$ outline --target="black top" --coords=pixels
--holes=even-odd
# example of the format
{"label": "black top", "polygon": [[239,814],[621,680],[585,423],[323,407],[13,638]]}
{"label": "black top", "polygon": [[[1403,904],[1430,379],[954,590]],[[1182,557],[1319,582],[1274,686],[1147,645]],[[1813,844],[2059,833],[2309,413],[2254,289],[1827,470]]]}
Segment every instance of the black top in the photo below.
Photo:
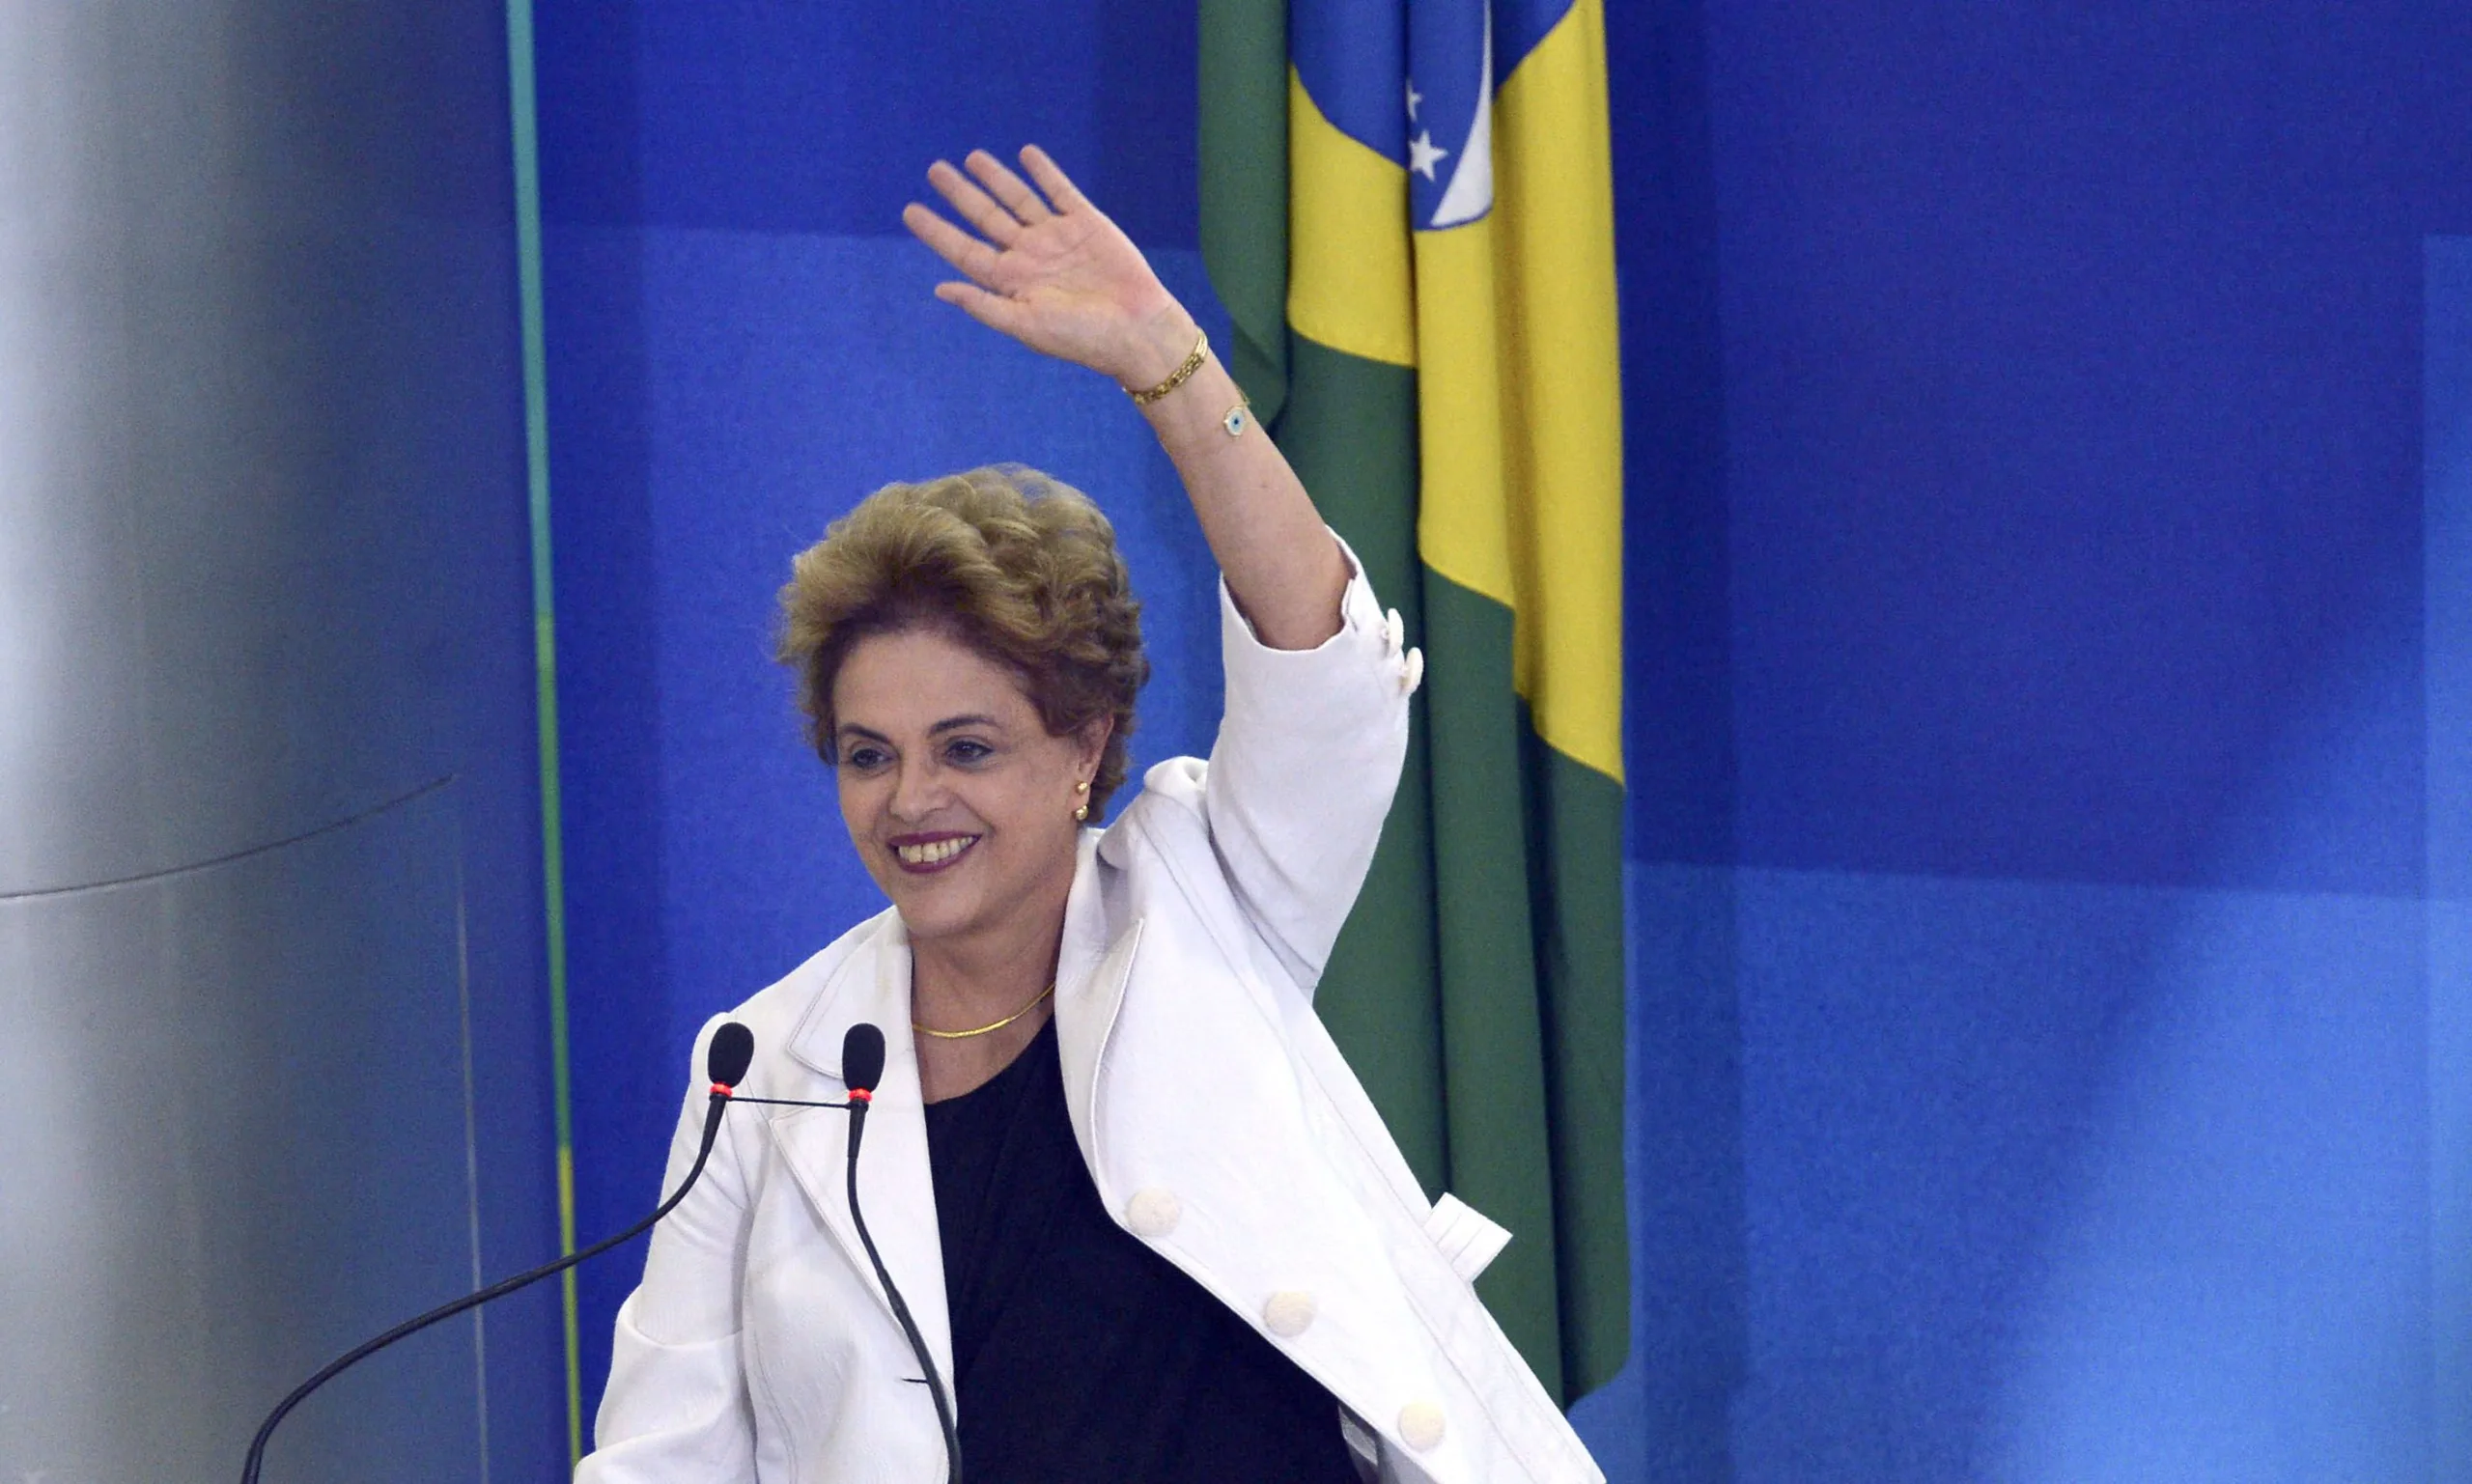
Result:
{"label": "black top", "polygon": [[1333,1396],[1182,1272],[1115,1225],[1105,1211],[1071,1131],[1052,1021],[1015,1061],[977,1090],[925,1107],[949,1306],[962,1452],[969,1484],[1358,1484]]}

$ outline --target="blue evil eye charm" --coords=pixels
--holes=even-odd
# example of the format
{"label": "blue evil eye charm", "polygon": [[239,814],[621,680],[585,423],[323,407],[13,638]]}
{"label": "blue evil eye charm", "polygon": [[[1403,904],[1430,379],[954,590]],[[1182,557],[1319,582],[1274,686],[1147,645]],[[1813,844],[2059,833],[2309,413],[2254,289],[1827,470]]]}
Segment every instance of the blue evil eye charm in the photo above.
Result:
{"label": "blue evil eye charm", "polygon": [[1251,421],[1249,404],[1240,402],[1226,412],[1222,421],[1222,426],[1230,437],[1240,437]]}

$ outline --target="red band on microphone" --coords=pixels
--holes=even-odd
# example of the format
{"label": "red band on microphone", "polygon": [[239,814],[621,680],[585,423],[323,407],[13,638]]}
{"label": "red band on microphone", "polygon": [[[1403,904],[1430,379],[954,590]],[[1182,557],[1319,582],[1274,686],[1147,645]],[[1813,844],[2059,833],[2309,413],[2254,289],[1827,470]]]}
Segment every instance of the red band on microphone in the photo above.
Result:
{"label": "red band on microphone", "polygon": [[848,1094],[850,1102],[872,1104],[872,1093],[869,1089],[853,1087],[848,1090]]}
{"label": "red band on microphone", "polygon": [[732,1096],[734,1090],[731,1085],[716,1081],[711,1084],[711,1091],[713,1095],[725,1098]]}

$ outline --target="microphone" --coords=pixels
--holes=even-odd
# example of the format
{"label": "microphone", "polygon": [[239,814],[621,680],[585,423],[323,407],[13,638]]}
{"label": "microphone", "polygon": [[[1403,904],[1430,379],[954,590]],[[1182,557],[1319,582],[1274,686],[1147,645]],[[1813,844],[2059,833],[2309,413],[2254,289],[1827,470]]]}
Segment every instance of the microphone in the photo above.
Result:
{"label": "microphone", "polygon": [[715,1093],[726,1098],[750,1067],[754,1054],[754,1043],[751,1031],[741,1022],[727,1022],[717,1029],[708,1047],[707,1069]]}
{"label": "microphone", "polygon": [[950,1399],[928,1348],[905,1302],[885,1266],[865,1223],[858,1197],[858,1153],[873,1092],[882,1075],[886,1052],[884,1033],[872,1023],[857,1022],[847,1031],[843,1045],[842,1075],[848,1094],[850,1117],[847,1168],[848,1198],[855,1226],[896,1318],[922,1369],[944,1440],[948,1462],[948,1484],[962,1484],[962,1457]]}
{"label": "microphone", "polygon": [[[736,1086],[749,1069],[755,1052],[752,1032],[741,1022],[727,1022],[716,1029],[708,1047],[706,1071],[711,1084],[711,1094],[699,1154],[693,1169],[699,1174],[705,1158],[716,1141],[720,1120]],[[690,1174],[687,1184],[691,1186],[696,1174]]]}
{"label": "microphone", "polygon": [[845,1035],[842,1061],[843,1079],[848,1090],[850,1111],[848,1160],[854,1171],[873,1090],[881,1079],[885,1058],[885,1044],[882,1031],[872,1023],[861,1022],[852,1025]]}
{"label": "microphone", "polygon": [[[279,1421],[319,1387],[358,1361],[413,1333],[576,1266],[642,1234],[674,1210],[696,1184],[715,1146],[722,1114],[738,1082],[750,1067],[755,1050],[751,1030],[732,1021],[718,1027],[709,1045],[706,1069],[711,1084],[711,1100],[697,1156],[679,1189],[649,1216],[624,1231],[585,1248],[491,1285],[399,1325],[330,1362],[278,1403],[254,1435],[244,1465],[241,1484],[258,1484],[266,1448]],[[876,1037],[876,1066],[880,1077],[883,1056],[881,1033],[866,1027]]]}
{"label": "microphone", "polygon": [[[936,1368],[931,1354],[905,1301],[886,1269],[865,1224],[857,1191],[857,1161],[867,1116],[885,1063],[886,1048],[882,1030],[870,1022],[857,1022],[844,1035],[841,1073],[847,1090],[845,1103],[739,1096],[729,1101],[776,1106],[842,1108],[850,1114],[847,1151],[848,1195],[853,1220],[866,1254],[928,1385],[946,1446],[949,1484],[961,1484],[961,1454],[949,1395]],[[752,1053],[751,1039],[734,1022],[716,1031],[711,1054],[713,1068],[719,1069],[724,1038],[735,1030],[743,1033],[730,1041],[734,1074],[742,1074]],[[712,1118],[717,1119],[723,1076],[715,1070],[716,1103]],[[708,1122],[707,1142],[709,1146],[712,1124]]]}

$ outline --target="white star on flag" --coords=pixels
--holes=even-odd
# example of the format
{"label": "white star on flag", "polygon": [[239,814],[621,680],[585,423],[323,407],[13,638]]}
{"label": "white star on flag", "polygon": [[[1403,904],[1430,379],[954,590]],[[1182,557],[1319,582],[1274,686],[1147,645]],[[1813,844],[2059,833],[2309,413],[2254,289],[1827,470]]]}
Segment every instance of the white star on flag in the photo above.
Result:
{"label": "white star on flag", "polygon": [[1429,181],[1436,181],[1435,166],[1451,152],[1433,146],[1429,129],[1421,132],[1410,144],[1411,158],[1409,164],[1411,170],[1422,175]]}

